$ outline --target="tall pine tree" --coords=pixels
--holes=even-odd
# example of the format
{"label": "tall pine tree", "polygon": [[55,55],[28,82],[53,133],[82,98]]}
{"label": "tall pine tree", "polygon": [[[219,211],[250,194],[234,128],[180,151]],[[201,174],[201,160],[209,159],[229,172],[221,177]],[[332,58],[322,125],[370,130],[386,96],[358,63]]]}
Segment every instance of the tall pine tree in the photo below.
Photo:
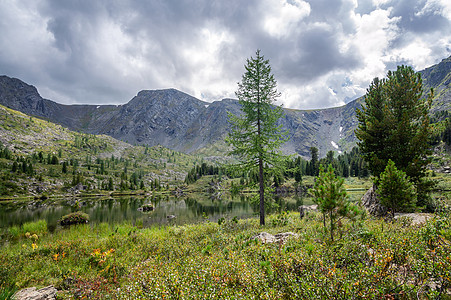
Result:
{"label": "tall pine tree", "polygon": [[231,123],[232,129],[226,140],[232,147],[230,154],[236,156],[240,161],[239,167],[247,171],[258,170],[260,213],[260,224],[265,225],[265,211],[264,207],[265,193],[265,180],[264,175],[268,173],[269,168],[278,168],[282,166],[282,156],[277,149],[286,141],[286,133],[282,132],[281,125],[278,124],[278,120],[283,116],[283,109],[273,104],[280,95],[276,87],[276,81],[270,67],[269,60],[265,60],[258,49],[255,58],[251,57],[245,66],[245,72],[242,77],[242,81],[238,85],[238,89],[235,95],[238,97],[242,113],[238,115],[229,114],[229,122]]}
{"label": "tall pine tree", "polygon": [[429,137],[431,133],[428,114],[432,99],[432,93],[427,97],[423,97],[422,81],[421,75],[408,66],[399,66],[395,72],[389,71],[386,79],[380,80],[376,77],[369,87],[361,110],[357,110],[358,127],[355,132],[356,136],[360,141],[358,145],[363,156],[368,163],[369,168],[374,176],[379,177],[391,159],[399,169],[405,172],[417,189],[419,205],[424,204],[430,184],[425,178],[426,166],[428,162],[427,156],[430,152]]}

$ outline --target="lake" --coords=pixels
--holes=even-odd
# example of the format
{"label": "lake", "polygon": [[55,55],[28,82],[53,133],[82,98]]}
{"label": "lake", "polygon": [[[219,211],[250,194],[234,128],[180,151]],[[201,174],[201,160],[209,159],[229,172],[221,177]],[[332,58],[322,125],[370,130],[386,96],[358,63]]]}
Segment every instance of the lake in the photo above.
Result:
{"label": "lake", "polygon": [[[154,225],[176,224],[180,225],[200,222],[207,219],[214,222],[221,218],[246,218],[258,216],[258,204],[251,200],[249,196],[238,195],[234,197],[229,195],[218,199],[206,194],[193,194],[181,197],[159,195],[154,197],[133,196],[119,197],[72,198],[41,202],[37,200],[29,201],[15,201],[7,203],[0,203],[0,227],[8,227],[34,221],[45,219],[49,225],[56,225],[62,216],[75,211],[82,211],[90,215],[90,223],[106,223],[113,224],[127,221],[133,224],[138,224],[147,227]],[[272,202],[277,204],[267,208],[267,213],[275,213],[285,211],[297,211],[299,206],[303,204],[307,205],[313,203],[311,198],[304,199],[294,195],[285,197],[274,197]],[[150,202],[156,208],[150,212],[143,212],[138,210],[142,205]],[[168,219],[173,214],[176,218]]]}

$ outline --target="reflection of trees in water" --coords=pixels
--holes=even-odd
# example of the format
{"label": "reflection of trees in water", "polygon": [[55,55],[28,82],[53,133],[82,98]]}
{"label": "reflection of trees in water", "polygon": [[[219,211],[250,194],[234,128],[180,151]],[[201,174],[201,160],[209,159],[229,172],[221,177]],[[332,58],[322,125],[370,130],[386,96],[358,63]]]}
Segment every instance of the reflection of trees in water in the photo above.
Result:
{"label": "reflection of trees in water", "polygon": [[207,198],[202,200],[198,200],[190,197],[187,197],[185,201],[188,209],[196,215],[202,216],[204,213],[208,216],[214,215],[232,211],[233,207],[233,202],[228,202],[212,200],[213,199]]}
{"label": "reflection of trees in water", "polygon": [[[138,220],[146,227],[155,224],[168,224],[167,215],[174,215],[178,217],[171,222],[178,224],[193,223],[202,221],[205,214],[212,222],[222,217],[230,218],[235,217],[242,218],[254,216],[259,207],[253,205],[251,200],[252,194],[239,194],[232,197],[226,196],[221,199],[210,199],[209,195],[197,194],[191,194],[181,198],[170,197],[166,195],[156,195],[148,197],[132,196],[113,198],[77,198],[79,207],[70,204],[66,201],[61,201],[45,207],[41,207],[31,210],[25,205],[0,210],[0,226],[5,227],[45,219],[48,224],[56,224],[61,217],[75,210],[79,210],[88,214],[92,224],[105,222],[111,224],[127,221],[135,225]],[[276,197],[273,201],[278,204],[277,209],[271,212],[276,213],[286,210],[297,211],[297,207],[303,204],[303,199],[299,197]],[[156,210],[145,214],[137,209],[143,205],[151,202]]]}

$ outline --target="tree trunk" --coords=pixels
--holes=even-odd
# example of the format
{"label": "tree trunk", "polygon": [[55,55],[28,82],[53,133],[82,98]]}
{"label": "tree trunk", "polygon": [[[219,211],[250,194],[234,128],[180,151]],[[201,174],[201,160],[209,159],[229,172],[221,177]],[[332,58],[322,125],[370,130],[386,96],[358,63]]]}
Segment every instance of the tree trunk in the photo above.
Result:
{"label": "tree trunk", "polygon": [[[264,198],[264,193],[263,162],[262,153],[260,153],[259,156],[259,180],[260,188],[259,192],[260,200],[260,225],[265,225],[265,221]],[[261,103],[260,94],[260,80],[258,80],[257,97],[257,132],[259,140],[259,144],[261,142],[260,138],[261,134],[261,116],[260,107]],[[259,79],[260,77],[260,73],[259,66],[257,63],[257,72]],[[259,145],[259,151],[262,151],[261,145]]]}
{"label": "tree trunk", "polygon": [[333,243],[333,229],[334,223],[333,225],[332,211],[330,211],[330,228],[331,240]]}
{"label": "tree trunk", "polygon": [[259,192],[260,196],[260,225],[265,225],[265,219],[264,200],[264,187],[263,168],[263,162],[261,158],[259,158],[259,178],[260,188]]}

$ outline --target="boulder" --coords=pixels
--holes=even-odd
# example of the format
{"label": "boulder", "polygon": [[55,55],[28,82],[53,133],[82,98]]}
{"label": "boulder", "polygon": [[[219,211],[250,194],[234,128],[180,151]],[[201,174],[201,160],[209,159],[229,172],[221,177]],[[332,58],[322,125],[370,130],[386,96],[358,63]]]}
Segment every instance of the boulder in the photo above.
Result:
{"label": "boulder", "polygon": [[288,238],[293,237],[297,238],[299,236],[298,235],[292,232],[278,233],[280,234],[273,235],[266,232],[262,232],[252,237],[253,240],[258,239],[262,241],[264,243],[285,243]]}
{"label": "boulder", "polygon": [[311,211],[318,211],[318,205],[302,205],[298,207],[298,211],[300,212],[300,218],[302,219],[305,215],[306,212]]}
{"label": "boulder", "polygon": [[431,218],[431,215],[422,213],[396,213],[394,219],[397,220],[404,218],[409,219],[411,225],[421,225],[426,223],[429,218]]}
{"label": "boulder", "polygon": [[381,204],[378,195],[376,192],[375,184],[365,193],[361,200],[361,206],[367,210],[370,215],[378,217],[382,217],[386,216],[388,211],[386,207]]}
{"label": "boulder", "polygon": [[46,287],[45,287],[38,290],[37,289],[36,287],[32,287],[21,290],[16,293],[12,298],[12,299],[19,300],[52,300],[56,299],[57,294],[57,290],[51,285]]}
{"label": "boulder", "polygon": [[76,211],[78,212],[71,213],[67,215],[61,217],[60,221],[60,225],[64,226],[80,224],[85,224],[89,222],[89,215],[80,211]]}

